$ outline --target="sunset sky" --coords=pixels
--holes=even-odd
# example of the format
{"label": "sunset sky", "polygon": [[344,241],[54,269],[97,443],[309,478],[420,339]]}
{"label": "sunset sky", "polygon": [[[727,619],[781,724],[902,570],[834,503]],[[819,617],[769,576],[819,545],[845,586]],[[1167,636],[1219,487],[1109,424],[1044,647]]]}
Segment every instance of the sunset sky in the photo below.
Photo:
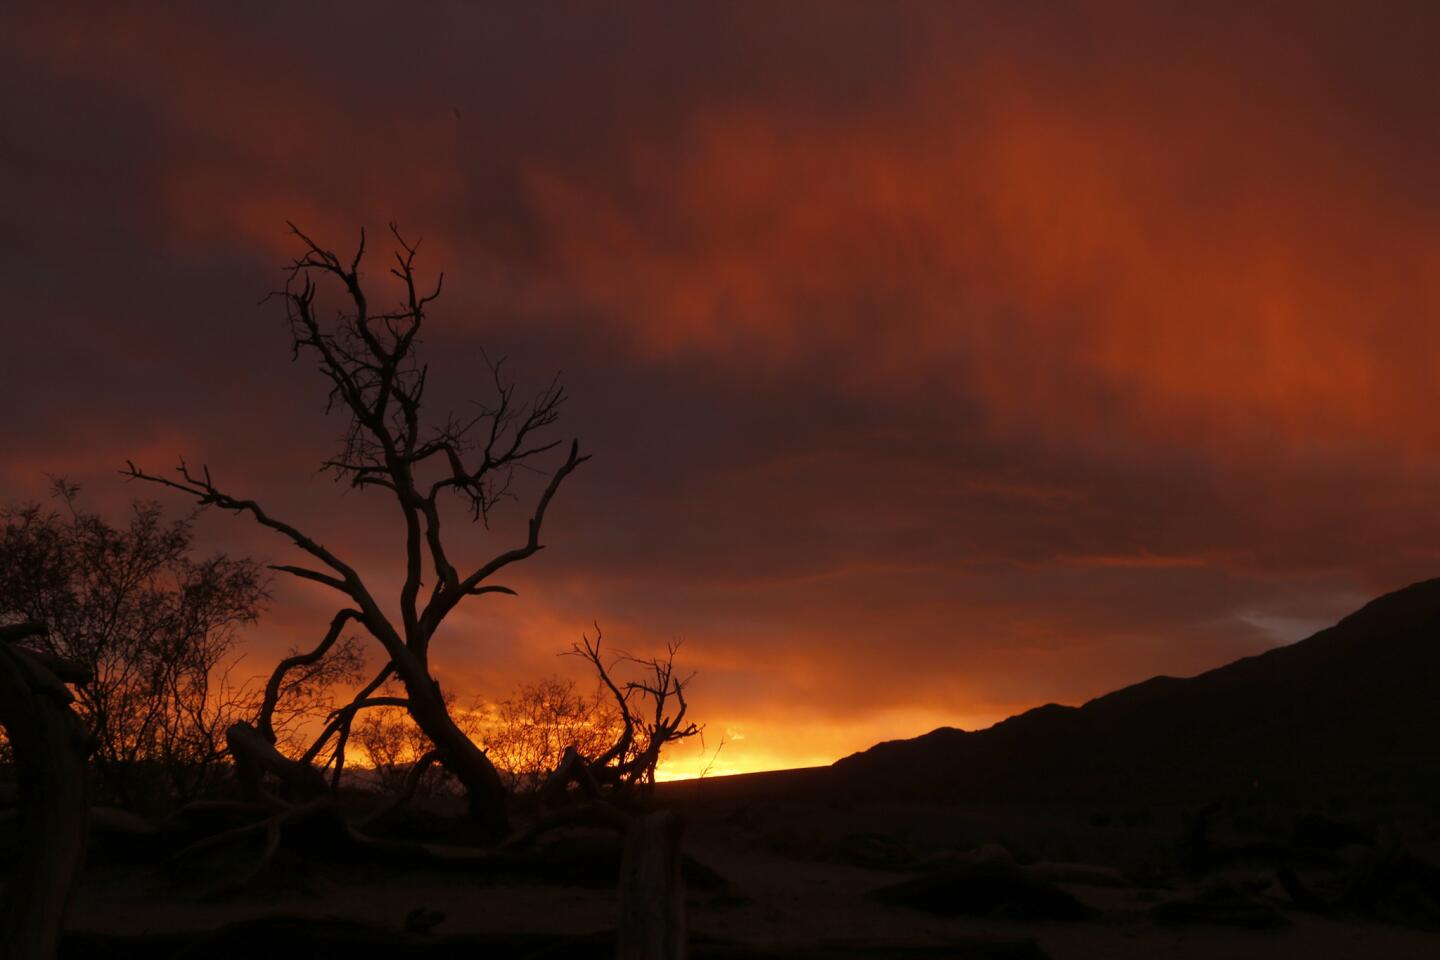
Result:
{"label": "sunset sky", "polygon": [[[508,581],[521,596],[478,598],[436,638],[436,673],[464,696],[503,696],[521,679],[583,673],[555,656],[597,620],[614,644],[643,653],[680,639],[708,749],[673,759],[672,776],[713,764],[715,773],[811,764],[944,724],[974,728],[1047,701],[1074,703],[1158,673],[1189,674],[1302,637],[1376,594],[1440,573],[1440,121],[1440,3],[824,3],[139,5],[6,4],[0,12],[0,247],[6,315],[0,349],[0,502],[43,497],[48,472],[81,482],[89,505],[112,512],[159,491],[124,485],[117,472],[128,457],[157,472],[185,456],[391,583],[403,534],[382,495],[351,492],[315,472],[345,425],[324,415],[326,386],[307,359],[292,364],[282,307],[258,304],[296,250],[286,219],[342,252],[392,219],[421,243],[420,270],[447,274],[424,341],[437,411],[484,395],[483,347],[535,388],[560,370],[571,396],[558,432],[595,456],[567,481],[546,521],[545,550]],[[314,642],[337,607],[322,587],[281,581],[245,660],[261,673],[287,646]],[[244,520],[217,514],[200,524],[202,546],[288,561],[286,545]],[[513,542],[524,503],[493,529],[465,534],[472,559]]]}

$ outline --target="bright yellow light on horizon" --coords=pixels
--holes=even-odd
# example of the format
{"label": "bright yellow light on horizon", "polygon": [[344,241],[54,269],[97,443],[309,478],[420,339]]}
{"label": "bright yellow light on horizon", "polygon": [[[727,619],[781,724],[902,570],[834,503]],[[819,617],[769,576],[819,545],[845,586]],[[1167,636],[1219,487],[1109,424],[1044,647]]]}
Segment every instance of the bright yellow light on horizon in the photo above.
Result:
{"label": "bright yellow light on horizon", "polygon": [[960,715],[933,710],[912,708],[882,712],[860,721],[841,725],[770,718],[726,727],[721,742],[709,736],[703,746],[698,739],[669,748],[656,769],[656,780],[662,782],[830,765],[842,757],[867,749],[882,741],[915,737],[946,725],[971,730],[987,727],[1008,715]]}

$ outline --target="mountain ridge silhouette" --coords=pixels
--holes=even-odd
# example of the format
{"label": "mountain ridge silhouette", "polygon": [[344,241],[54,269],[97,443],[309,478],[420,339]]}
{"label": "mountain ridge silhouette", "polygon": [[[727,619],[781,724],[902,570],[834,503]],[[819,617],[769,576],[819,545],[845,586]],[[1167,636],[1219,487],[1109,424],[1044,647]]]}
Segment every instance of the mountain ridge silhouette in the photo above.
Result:
{"label": "mountain ridge silhouette", "polygon": [[835,762],[822,777],[833,790],[913,799],[978,800],[1179,800],[1209,794],[1262,791],[1268,794],[1380,801],[1440,798],[1440,578],[1418,582],[1375,599],[1333,625],[1301,641],[1237,660],[1189,678],[1157,676],[1072,707],[1048,703],[972,733],[944,726],[914,739],[887,741]]}

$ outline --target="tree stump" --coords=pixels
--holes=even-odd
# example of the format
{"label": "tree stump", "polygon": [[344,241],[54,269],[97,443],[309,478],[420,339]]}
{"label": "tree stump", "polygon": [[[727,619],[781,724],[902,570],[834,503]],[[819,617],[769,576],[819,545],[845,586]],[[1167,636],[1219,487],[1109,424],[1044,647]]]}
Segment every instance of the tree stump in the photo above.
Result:
{"label": "tree stump", "polygon": [[42,631],[37,625],[0,627],[0,721],[11,743],[19,786],[19,824],[16,857],[0,898],[0,960],[51,960],[55,955],[64,917],[83,862],[89,820],[86,767],[89,745],[82,723],[68,706],[74,699],[64,682],[83,679],[83,671],[65,661],[12,646],[10,642]]}
{"label": "tree stump", "polygon": [[632,819],[624,839],[620,883],[620,910],[617,957],[621,960],[683,960],[687,950],[686,903],[680,844],[682,830],[679,818],[672,811],[660,811]]}

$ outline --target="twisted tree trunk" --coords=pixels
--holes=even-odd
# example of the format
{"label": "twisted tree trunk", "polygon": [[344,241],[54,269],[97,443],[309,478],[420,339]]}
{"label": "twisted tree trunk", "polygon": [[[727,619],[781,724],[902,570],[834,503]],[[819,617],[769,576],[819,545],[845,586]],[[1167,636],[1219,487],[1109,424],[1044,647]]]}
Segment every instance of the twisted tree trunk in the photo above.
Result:
{"label": "twisted tree trunk", "polygon": [[4,960],[49,960],[54,957],[65,914],[83,862],[89,815],[86,770],[89,741],[80,719],[68,707],[74,698],[64,684],[85,679],[84,670],[69,662],[11,646],[11,642],[43,631],[43,625],[24,624],[0,628],[0,719],[12,746],[19,785],[20,817],[16,857],[0,903],[0,957]]}
{"label": "twisted tree trunk", "polygon": [[498,838],[508,832],[507,793],[502,780],[488,757],[453,720],[436,684],[427,676],[422,682],[414,683],[402,672],[401,677],[406,685],[411,716],[432,743],[442,766],[458,780],[464,788],[471,818],[483,824]]}

